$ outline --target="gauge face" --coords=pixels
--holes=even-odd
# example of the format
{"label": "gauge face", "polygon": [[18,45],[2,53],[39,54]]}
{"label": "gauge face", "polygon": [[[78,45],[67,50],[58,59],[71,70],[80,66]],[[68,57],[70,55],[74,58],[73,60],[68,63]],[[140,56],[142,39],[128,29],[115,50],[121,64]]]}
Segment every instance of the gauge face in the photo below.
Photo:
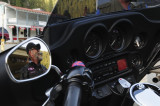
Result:
{"label": "gauge face", "polygon": [[131,63],[133,67],[138,67],[142,66],[143,63],[139,55],[135,55],[137,56],[133,56],[131,60]]}
{"label": "gauge face", "polygon": [[102,50],[102,42],[101,38],[97,35],[93,33],[91,33],[88,35],[87,36],[85,40],[85,52],[86,56],[91,57],[89,58],[94,58],[98,57]]}
{"label": "gauge face", "polygon": [[112,30],[110,37],[109,43],[112,49],[115,50],[121,50],[123,47],[124,43],[124,39],[122,35],[119,30],[119,29],[116,28]]}
{"label": "gauge face", "polygon": [[144,41],[142,37],[138,36],[136,36],[134,41],[134,45],[137,49],[141,49],[144,45]]}

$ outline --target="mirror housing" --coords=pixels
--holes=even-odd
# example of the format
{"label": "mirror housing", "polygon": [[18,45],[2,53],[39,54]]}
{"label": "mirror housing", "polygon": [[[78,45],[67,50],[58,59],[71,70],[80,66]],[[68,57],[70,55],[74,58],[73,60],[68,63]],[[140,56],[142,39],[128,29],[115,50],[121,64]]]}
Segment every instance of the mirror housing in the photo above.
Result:
{"label": "mirror housing", "polygon": [[41,39],[37,37],[32,37],[22,42],[13,48],[7,55],[5,59],[5,64],[6,70],[11,80],[17,83],[20,83],[29,81],[37,79],[42,77],[46,75],[49,71],[51,67],[51,54],[49,49],[46,43]]}

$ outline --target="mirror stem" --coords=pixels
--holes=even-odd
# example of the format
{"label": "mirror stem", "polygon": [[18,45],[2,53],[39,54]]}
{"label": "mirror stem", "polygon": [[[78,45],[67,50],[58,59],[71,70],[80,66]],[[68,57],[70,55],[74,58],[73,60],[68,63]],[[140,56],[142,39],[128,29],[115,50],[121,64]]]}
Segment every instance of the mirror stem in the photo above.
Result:
{"label": "mirror stem", "polygon": [[57,66],[53,65],[51,65],[51,69],[53,69],[58,73],[56,74],[60,75],[60,78],[63,74]]}

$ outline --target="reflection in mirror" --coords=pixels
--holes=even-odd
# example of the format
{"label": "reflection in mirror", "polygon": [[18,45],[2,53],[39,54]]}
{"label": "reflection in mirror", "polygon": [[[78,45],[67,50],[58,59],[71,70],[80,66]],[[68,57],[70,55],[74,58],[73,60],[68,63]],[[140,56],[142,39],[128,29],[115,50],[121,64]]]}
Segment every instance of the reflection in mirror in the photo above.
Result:
{"label": "reflection in mirror", "polygon": [[[117,12],[119,13],[121,10],[121,12],[133,10],[140,9],[140,10],[148,8],[154,8],[160,6],[160,0],[57,0],[57,3],[53,10],[49,20],[48,23],[49,24],[53,24],[53,23],[67,20],[77,18],[81,18],[87,16],[87,17],[90,16],[99,15],[108,13]],[[60,15],[59,17],[55,17],[55,14]]]}
{"label": "reflection in mirror", "polygon": [[29,42],[25,43],[17,49],[9,56],[8,60],[8,64],[11,72],[13,76],[16,80],[24,80],[36,77],[43,74],[44,73],[49,69],[51,63],[50,62],[50,54],[46,46],[41,41],[37,40],[30,40]]}

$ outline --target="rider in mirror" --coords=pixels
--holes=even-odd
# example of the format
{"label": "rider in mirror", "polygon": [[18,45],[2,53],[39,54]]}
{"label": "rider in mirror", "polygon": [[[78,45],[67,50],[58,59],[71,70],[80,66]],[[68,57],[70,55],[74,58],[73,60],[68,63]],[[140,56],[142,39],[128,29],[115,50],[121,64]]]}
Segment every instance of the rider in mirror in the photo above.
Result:
{"label": "rider in mirror", "polygon": [[24,66],[20,71],[20,79],[25,79],[32,78],[39,75],[43,74],[47,69],[47,68],[40,63],[42,60],[42,52],[40,52],[41,47],[40,44],[35,44],[31,42],[32,43],[28,43],[28,45],[26,47],[26,51],[28,55],[29,59],[29,63]]}
{"label": "rider in mirror", "polygon": [[138,1],[140,0],[119,0],[120,3],[124,10],[129,10],[139,8],[147,8],[148,7],[146,3],[142,3]]}

